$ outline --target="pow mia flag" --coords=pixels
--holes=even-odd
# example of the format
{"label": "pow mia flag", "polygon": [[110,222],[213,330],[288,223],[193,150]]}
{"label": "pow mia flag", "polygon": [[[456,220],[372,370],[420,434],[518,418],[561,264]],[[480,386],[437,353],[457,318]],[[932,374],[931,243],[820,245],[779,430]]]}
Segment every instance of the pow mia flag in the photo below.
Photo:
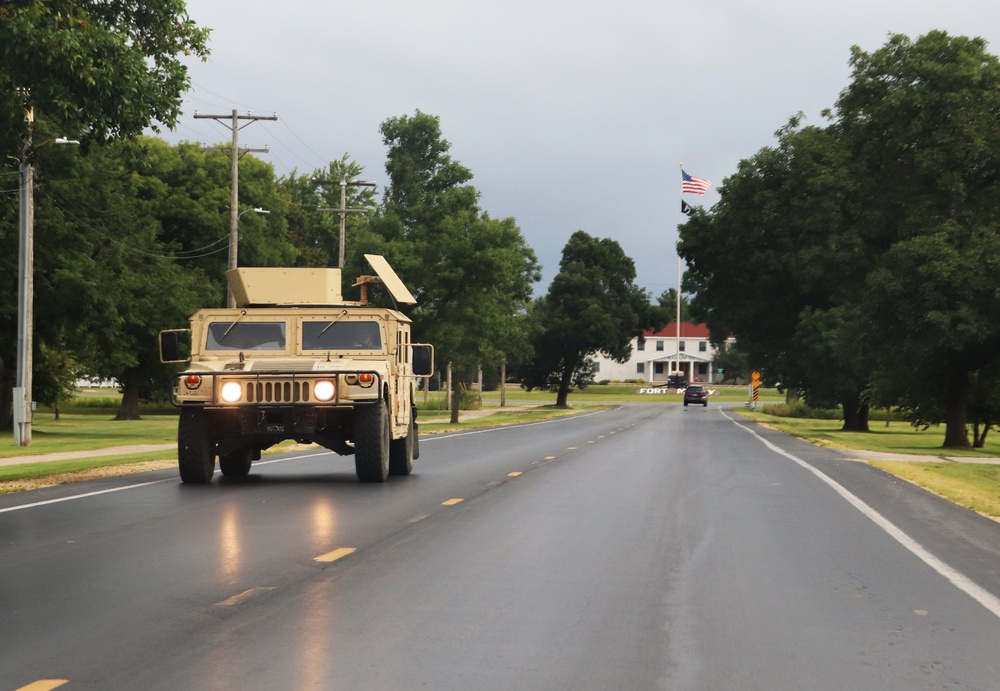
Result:
{"label": "pow mia flag", "polygon": [[681,212],[689,216],[693,215],[694,207],[688,204],[683,200],[681,200]]}

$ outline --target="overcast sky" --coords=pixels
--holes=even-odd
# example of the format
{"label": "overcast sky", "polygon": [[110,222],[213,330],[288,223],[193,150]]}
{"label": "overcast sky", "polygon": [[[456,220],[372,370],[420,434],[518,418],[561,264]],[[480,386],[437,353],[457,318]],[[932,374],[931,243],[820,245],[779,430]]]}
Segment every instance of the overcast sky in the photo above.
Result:
{"label": "overcast sky", "polygon": [[[576,229],[617,240],[636,263],[639,283],[655,296],[676,285],[681,161],[688,173],[719,184],[746,158],[774,142],[774,133],[800,110],[815,125],[848,82],[851,45],[874,51],[894,32],[916,37],[935,29],[988,39],[990,53],[1000,54],[1000,3],[996,0],[756,0],[657,0],[470,0],[369,0],[349,3],[324,0],[187,0],[192,20],[212,29],[209,61],[189,64],[193,83],[179,127],[165,138],[213,144],[230,140],[229,130],[209,120],[194,120],[193,112],[277,114],[279,121],[253,123],[240,132],[240,145],[271,150],[258,156],[273,164],[278,174],[313,172],[347,153],[365,168],[365,178],[387,185],[379,126],[386,118],[422,112],[438,116],[453,158],[471,169],[483,209],[494,217],[514,217],[542,265],[544,277],[535,292],[542,295],[556,272],[563,246]],[[703,197],[684,195],[687,203],[712,205],[719,199],[713,190]]]}

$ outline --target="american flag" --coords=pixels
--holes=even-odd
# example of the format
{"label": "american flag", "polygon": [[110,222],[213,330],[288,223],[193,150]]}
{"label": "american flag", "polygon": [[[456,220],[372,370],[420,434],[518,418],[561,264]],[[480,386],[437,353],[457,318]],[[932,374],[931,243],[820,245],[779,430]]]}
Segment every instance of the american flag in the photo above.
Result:
{"label": "american flag", "polygon": [[686,193],[703,195],[713,185],[710,181],[689,175],[682,168],[682,186],[681,190],[682,194]]}

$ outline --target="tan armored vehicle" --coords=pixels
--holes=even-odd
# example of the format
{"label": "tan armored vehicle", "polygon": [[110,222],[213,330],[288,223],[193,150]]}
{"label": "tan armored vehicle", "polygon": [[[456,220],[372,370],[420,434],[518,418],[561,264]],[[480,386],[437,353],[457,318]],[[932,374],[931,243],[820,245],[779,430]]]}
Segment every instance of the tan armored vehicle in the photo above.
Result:
{"label": "tan armored vehicle", "polygon": [[173,401],[180,409],[178,432],[178,466],[184,483],[209,483],[214,475],[216,456],[223,476],[246,476],[263,449],[285,439],[316,443],[342,455],[354,454],[358,479],[363,482],[384,482],[389,474],[408,475],[419,452],[415,400],[416,378],[430,376],[433,370],[433,350],[431,345],[410,343],[410,319],[398,311],[368,305],[368,286],[382,283],[397,303],[412,304],[416,301],[381,255],[365,255],[377,275],[359,277],[353,286],[360,287],[360,301],[343,300],[340,269],[270,268],[241,268],[226,272],[237,308],[202,309],[191,317],[191,330],[166,330],[159,335],[162,362],[186,362],[181,353],[183,334],[190,333],[190,364],[173,385]]}

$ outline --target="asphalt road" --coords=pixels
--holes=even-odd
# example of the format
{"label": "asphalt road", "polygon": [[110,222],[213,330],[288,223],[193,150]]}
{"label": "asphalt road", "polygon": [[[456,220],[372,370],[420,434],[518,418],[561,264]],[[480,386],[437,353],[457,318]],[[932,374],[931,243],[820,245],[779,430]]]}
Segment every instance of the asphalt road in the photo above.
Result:
{"label": "asphalt road", "polygon": [[545,423],[424,438],[413,475],[376,486],[356,483],[352,459],[321,453],[268,458],[243,482],[217,480],[208,486],[181,486],[173,472],[158,472],[0,497],[0,691],[53,689],[602,689],[999,689],[1000,679],[1000,525],[837,454],[732,419],[720,407],[626,406]]}

